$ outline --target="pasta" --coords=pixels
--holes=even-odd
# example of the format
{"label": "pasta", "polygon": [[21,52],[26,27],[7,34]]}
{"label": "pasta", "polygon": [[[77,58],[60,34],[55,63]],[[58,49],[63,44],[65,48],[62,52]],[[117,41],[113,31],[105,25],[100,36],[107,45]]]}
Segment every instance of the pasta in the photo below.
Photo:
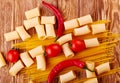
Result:
{"label": "pasta", "polygon": [[8,41],[12,41],[13,40],[20,39],[19,35],[18,35],[17,31],[11,31],[13,32],[5,33],[4,36],[7,42]]}
{"label": "pasta", "polygon": [[88,15],[78,18],[78,21],[80,26],[94,22],[92,20],[92,19],[91,15]]}
{"label": "pasta", "polygon": [[32,9],[25,12],[25,15],[27,19],[29,19],[40,16],[40,14],[39,7]]}
{"label": "pasta", "polygon": [[94,34],[100,33],[106,31],[105,24],[93,24],[92,26],[91,24],[92,34]]}
{"label": "pasta", "polygon": [[23,41],[25,41],[26,39],[31,38],[31,37],[25,30],[23,26],[19,26],[15,28],[17,29],[16,30]]}
{"label": "pasta", "polygon": [[33,18],[28,20],[24,20],[24,25],[26,29],[27,30],[28,30],[33,27],[35,27],[35,26],[40,24],[40,18],[38,17]]}
{"label": "pasta", "polygon": [[34,62],[29,55],[28,52],[24,52],[20,54],[20,57],[23,62],[24,63],[26,67],[30,67]]}
{"label": "pasta", "polygon": [[99,42],[97,38],[93,38],[89,39],[85,39],[84,41],[86,46],[86,48],[99,46]]}
{"label": "pasta", "polygon": [[18,61],[11,67],[9,71],[10,75],[15,76],[16,76],[16,75],[20,70],[24,68],[24,66],[21,61],[20,59],[19,61]]}
{"label": "pasta", "polygon": [[100,65],[95,68],[97,72],[98,75],[108,71],[110,71],[110,67],[109,62],[105,62],[107,63],[104,63]]}
{"label": "pasta", "polygon": [[71,40],[72,40],[72,33],[71,33],[64,35],[57,40],[57,43],[58,41],[60,45],[61,45]]}
{"label": "pasta", "polygon": [[65,83],[70,81],[76,78],[76,76],[73,71],[70,71],[62,75],[60,75],[60,81],[61,83]]}
{"label": "pasta", "polygon": [[79,28],[75,28],[74,31],[74,35],[77,36],[83,35],[87,34],[91,32],[88,26],[87,25]]}
{"label": "pasta", "polygon": [[92,78],[88,80],[83,83],[98,83],[98,82],[97,78]]}
{"label": "pasta", "polygon": [[54,25],[52,24],[45,24],[46,34],[47,39],[48,38],[52,38],[56,37],[55,30],[54,29]]}
{"label": "pasta", "polygon": [[37,68],[39,71],[39,69],[44,71],[45,69],[46,71],[46,63],[44,54],[41,54],[36,56],[37,64]]}
{"label": "pasta", "polygon": [[0,52],[0,68],[6,65],[5,59],[4,59],[2,54]]}
{"label": "pasta", "polygon": [[45,32],[44,25],[36,25],[35,28],[39,39],[45,39],[46,33]]}
{"label": "pasta", "polygon": [[64,24],[65,30],[68,30],[79,27],[79,25],[77,21],[77,19],[71,19],[73,20],[65,21]]}
{"label": "pasta", "polygon": [[33,59],[34,58],[38,55],[43,54],[44,54],[44,49],[42,45],[38,46],[37,47],[30,50],[29,49],[29,53]]}
{"label": "pasta", "polygon": [[55,16],[41,16],[41,24],[55,24],[56,22]]}
{"label": "pasta", "polygon": [[74,55],[74,54],[70,48],[69,45],[69,43],[66,43],[62,45],[63,53],[64,53],[66,57],[73,57]]}

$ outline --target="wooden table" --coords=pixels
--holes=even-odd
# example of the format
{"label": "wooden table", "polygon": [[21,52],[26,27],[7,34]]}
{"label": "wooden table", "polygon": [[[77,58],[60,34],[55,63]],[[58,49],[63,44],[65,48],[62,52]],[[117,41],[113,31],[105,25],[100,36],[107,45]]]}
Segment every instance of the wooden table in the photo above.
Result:
{"label": "wooden table", "polygon": [[[93,18],[93,20],[106,19],[112,20],[111,21],[111,23],[107,25],[107,28],[112,31],[116,33],[120,33],[120,0],[44,0],[56,6],[61,12],[64,17],[64,20],[68,20],[82,16],[87,14],[91,14]],[[10,49],[12,44],[19,41],[6,42],[4,39],[3,34],[7,32],[9,32],[15,29],[15,27],[23,24],[23,20],[27,18],[25,18],[25,14],[24,12],[29,9],[31,9],[37,6],[40,6],[41,8],[41,14],[44,15],[53,15],[53,14],[41,5],[41,0],[0,0],[0,50],[4,55],[5,57],[6,52]],[[11,65],[9,62],[8,65],[0,69],[0,83],[27,83],[27,80],[23,80],[21,76],[13,77],[9,75],[8,71]],[[104,77],[99,79],[99,83],[120,83],[120,73],[118,73],[116,74]],[[115,49],[116,65],[116,66],[120,65],[120,45],[119,43]],[[33,33],[34,33],[34,29],[28,31],[32,34]]]}

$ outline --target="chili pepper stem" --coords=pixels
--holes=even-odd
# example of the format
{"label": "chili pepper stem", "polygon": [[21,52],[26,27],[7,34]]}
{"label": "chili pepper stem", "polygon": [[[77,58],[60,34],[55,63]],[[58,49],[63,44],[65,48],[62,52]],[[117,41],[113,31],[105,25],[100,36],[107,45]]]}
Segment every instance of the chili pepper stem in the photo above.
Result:
{"label": "chili pepper stem", "polygon": [[82,69],[90,70],[88,71],[95,72],[95,70],[91,70],[86,66]]}
{"label": "chili pepper stem", "polygon": [[54,42],[55,42],[60,38],[58,36],[56,37]]}

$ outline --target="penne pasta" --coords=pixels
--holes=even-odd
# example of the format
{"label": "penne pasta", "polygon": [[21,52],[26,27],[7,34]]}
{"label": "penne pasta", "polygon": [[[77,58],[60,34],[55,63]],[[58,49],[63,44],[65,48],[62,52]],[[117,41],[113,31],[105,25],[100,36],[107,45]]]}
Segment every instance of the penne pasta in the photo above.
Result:
{"label": "penne pasta", "polygon": [[31,79],[28,83],[34,83]]}
{"label": "penne pasta", "polygon": [[75,28],[74,31],[74,35],[76,36],[85,35],[91,32],[88,26],[87,25],[79,28]]}
{"label": "penne pasta", "polygon": [[24,20],[24,25],[26,29],[27,30],[28,30],[33,27],[35,27],[35,26],[40,24],[40,18],[38,17],[33,18],[28,20]]}
{"label": "penne pasta", "polygon": [[92,34],[94,34],[100,33],[106,31],[105,24],[93,24],[92,26],[91,24]]}
{"label": "penne pasta", "polygon": [[86,46],[86,48],[99,46],[99,42],[97,38],[93,38],[89,39],[85,39],[84,41]]}
{"label": "penne pasta", "polygon": [[20,26],[16,27],[16,30],[23,41],[24,41],[29,38],[31,38],[31,37],[26,31],[23,26]]}
{"label": "penne pasta", "polygon": [[55,16],[41,16],[41,24],[55,24],[56,22]]}
{"label": "penne pasta", "polygon": [[0,68],[6,65],[5,59],[4,59],[2,54],[0,52]]}
{"label": "penne pasta", "polygon": [[[88,69],[86,69],[86,76],[87,78],[96,77],[96,75],[95,72],[93,72],[95,70],[95,63],[91,61],[86,61],[86,65]],[[90,71],[90,70],[92,70]],[[89,70],[88,70],[89,69]]]}
{"label": "penne pasta", "polygon": [[98,82],[97,78],[92,78],[88,80],[83,83],[98,83]]}
{"label": "penne pasta", "polygon": [[77,19],[71,19],[73,20],[65,21],[64,24],[65,30],[69,30],[72,29],[79,27],[79,25]]}
{"label": "penne pasta", "polygon": [[45,39],[46,33],[45,32],[44,25],[36,25],[35,28],[39,39]]}
{"label": "penne pasta", "polygon": [[43,54],[44,54],[45,50],[44,52],[44,49],[42,45],[38,46],[37,47],[30,50],[29,49],[29,53],[33,59],[34,58],[38,55]]}
{"label": "penne pasta", "polygon": [[34,62],[29,55],[28,52],[24,52],[20,54],[20,57],[23,62],[24,63],[26,67],[30,67]]}
{"label": "penne pasta", "polygon": [[109,62],[105,62],[107,63],[104,63],[100,65],[95,68],[97,72],[98,75],[108,71],[110,71],[110,66]]}
{"label": "penne pasta", "polygon": [[39,69],[44,71],[45,69],[46,71],[46,62],[44,54],[41,54],[36,56],[37,66],[38,71]]}
{"label": "penne pasta", "polygon": [[40,16],[40,14],[39,7],[32,9],[25,12],[25,15],[27,19],[29,19]]}
{"label": "penne pasta", "polygon": [[20,39],[19,35],[18,35],[17,31],[13,31],[11,32],[5,33],[4,36],[6,40],[6,41],[10,41],[18,39]]}
{"label": "penne pasta", "polygon": [[62,75],[60,75],[60,81],[61,83],[65,83],[70,81],[76,78],[76,76],[73,71],[70,71]]}
{"label": "penne pasta", "polygon": [[24,66],[21,61],[22,60],[18,60],[10,69],[9,71],[10,75],[15,76],[16,76],[17,73],[24,68]]}
{"label": "penne pasta", "polygon": [[77,19],[79,23],[80,26],[94,22],[92,20],[92,19],[91,15],[85,15],[87,16],[83,16]]}
{"label": "penne pasta", "polygon": [[56,37],[55,30],[54,29],[54,25],[52,24],[45,24],[46,34],[47,39],[48,38],[52,38]]}
{"label": "penne pasta", "polygon": [[70,33],[65,35],[64,35],[60,37],[57,41],[60,45],[61,45],[67,42],[72,40],[72,33]]}
{"label": "penne pasta", "polygon": [[65,57],[73,57],[74,55],[74,54],[70,48],[69,45],[69,43],[66,43],[62,45],[63,52],[65,55]]}

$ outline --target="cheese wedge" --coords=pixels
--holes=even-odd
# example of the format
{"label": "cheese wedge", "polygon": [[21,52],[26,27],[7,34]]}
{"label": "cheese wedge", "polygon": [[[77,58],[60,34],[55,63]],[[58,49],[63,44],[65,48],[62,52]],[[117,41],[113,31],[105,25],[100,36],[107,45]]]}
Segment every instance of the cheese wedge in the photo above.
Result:
{"label": "cheese wedge", "polygon": [[24,68],[24,66],[21,61],[22,60],[18,60],[10,69],[9,71],[10,75],[15,76],[16,76],[17,73]]}
{"label": "cheese wedge", "polygon": [[16,27],[16,30],[23,41],[25,41],[27,39],[31,38],[31,37],[26,31],[23,26],[20,26]]}
{"label": "cheese wedge", "polygon": [[40,12],[39,9],[40,11],[39,7],[32,9],[25,12],[25,15],[27,19],[29,19],[40,16]]}
{"label": "cheese wedge", "polygon": [[18,35],[17,31],[14,31],[6,33],[4,35],[6,41],[10,41],[18,39],[20,39],[19,35]]}

